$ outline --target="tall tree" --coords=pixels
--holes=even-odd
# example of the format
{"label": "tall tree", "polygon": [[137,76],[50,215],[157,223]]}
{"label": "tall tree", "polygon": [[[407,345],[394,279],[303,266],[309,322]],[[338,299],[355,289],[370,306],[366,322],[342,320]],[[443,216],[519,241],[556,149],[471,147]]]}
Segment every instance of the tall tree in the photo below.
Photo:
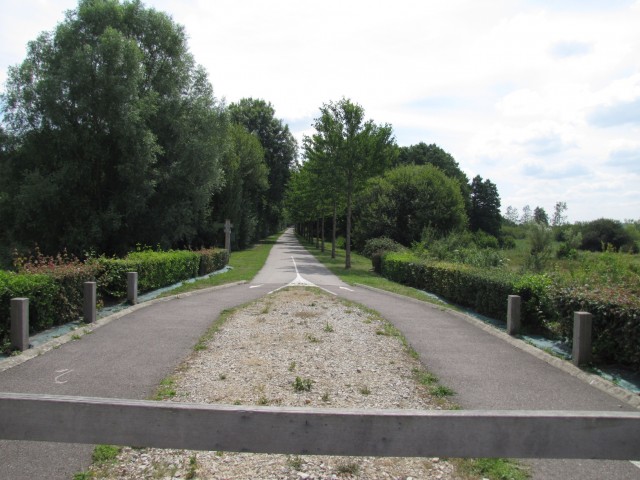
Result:
{"label": "tall tree", "polygon": [[525,225],[531,222],[533,218],[532,212],[530,207],[529,205],[525,205],[522,210],[522,216],[520,220],[520,223]]}
{"label": "tall tree", "polygon": [[342,192],[346,206],[346,241],[345,268],[351,268],[351,240],[352,208],[354,195],[364,184],[367,179],[381,173],[391,165],[397,151],[391,125],[377,125],[371,120],[364,121],[364,108],[344,98],[339,101],[325,104],[320,109],[321,114],[314,124],[318,136],[326,147],[326,152],[332,152],[326,158],[332,158],[331,168],[335,168],[342,178]]}
{"label": "tall tree", "polygon": [[566,223],[567,218],[565,214],[567,210],[567,203],[560,201],[555,204],[554,211],[551,222],[552,226],[560,226]]}
{"label": "tall tree", "polygon": [[17,146],[3,173],[9,178],[10,214],[3,208],[1,221],[12,242],[26,244],[37,241],[45,251],[53,252],[65,246],[78,254],[92,247],[108,253],[125,251],[137,242],[161,243],[166,246],[190,242],[208,216],[211,194],[219,187],[221,178],[218,160],[221,152],[223,124],[221,107],[215,99],[203,69],[197,67],[188,49],[184,30],[165,14],[145,7],[137,0],[121,3],[117,0],[81,0],[78,5],[53,32],[42,34],[28,46],[27,59],[9,70],[6,92],[3,96],[3,123]]}
{"label": "tall tree", "polygon": [[424,228],[430,228],[442,235],[468,226],[463,198],[456,180],[447,176],[439,169],[431,165],[407,165],[386,171],[383,175],[369,180],[365,189],[357,195],[354,234],[354,244],[361,249],[368,239],[385,236],[409,247],[413,242],[420,241]]}
{"label": "tall tree", "polygon": [[517,224],[519,220],[519,214],[517,208],[516,208],[512,206],[508,206],[506,210],[505,217],[507,220],[515,224]]}
{"label": "tall tree", "polygon": [[297,142],[282,120],[275,118],[275,111],[272,105],[261,99],[245,98],[228,106],[232,121],[244,126],[251,133],[257,136],[264,150],[266,164],[269,170],[269,186],[266,196],[266,200],[260,213],[260,225],[262,236],[274,232],[281,228],[284,220],[284,200],[286,188],[291,172],[297,161]]}
{"label": "tall tree", "polygon": [[223,188],[213,198],[213,215],[218,225],[228,219],[234,224],[232,243],[233,248],[244,248],[260,236],[258,225],[258,216],[264,205],[266,193],[268,189],[268,168],[264,160],[264,152],[258,138],[254,135],[249,133],[241,124],[230,124],[228,135],[228,145],[222,160],[222,165],[225,181]]}
{"label": "tall tree", "polygon": [[400,147],[398,157],[396,161],[396,165],[423,165],[430,164],[435,166],[445,173],[448,177],[456,179],[459,183],[461,193],[465,202],[465,208],[470,215],[471,201],[471,189],[467,175],[460,169],[458,163],[453,156],[435,144],[427,144],[422,142],[408,147]]}
{"label": "tall tree", "polygon": [[534,210],[533,216],[534,222],[544,225],[548,226],[549,222],[548,216],[544,208],[540,207],[536,207]]}
{"label": "tall tree", "polygon": [[500,199],[496,185],[488,179],[483,181],[482,177],[478,175],[472,179],[471,188],[471,213],[469,221],[471,230],[476,231],[481,230],[495,236],[499,235],[501,226],[500,203]]}

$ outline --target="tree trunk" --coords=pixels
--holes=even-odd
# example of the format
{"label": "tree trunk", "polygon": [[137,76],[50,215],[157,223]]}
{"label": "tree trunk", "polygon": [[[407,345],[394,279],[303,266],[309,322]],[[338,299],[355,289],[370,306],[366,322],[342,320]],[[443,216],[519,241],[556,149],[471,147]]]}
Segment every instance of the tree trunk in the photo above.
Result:
{"label": "tree trunk", "polygon": [[346,230],[345,253],[345,269],[351,269],[351,225],[352,195],[350,187],[347,196],[347,207]]}
{"label": "tree trunk", "polygon": [[315,223],[316,228],[316,232],[315,245],[316,249],[318,249],[320,245],[319,246],[320,233],[319,228],[320,230],[320,222],[319,218],[317,218]]}
{"label": "tree trunk", "polygon": [[325,251],[325,217],[323,214],[321,222],[321,252],[324,253]]}
{"label": "tree trunk", "polygon": [[332,243],[331,258],[334,259],[336,258],[336,242],[337,220],[337,201],[334,200],[333,209],[332,239]]}

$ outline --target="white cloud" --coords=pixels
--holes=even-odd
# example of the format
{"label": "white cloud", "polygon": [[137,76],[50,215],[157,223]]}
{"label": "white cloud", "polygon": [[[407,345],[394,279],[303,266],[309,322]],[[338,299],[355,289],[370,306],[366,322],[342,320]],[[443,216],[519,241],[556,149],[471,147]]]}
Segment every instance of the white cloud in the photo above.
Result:
{"label": "white cloud", "polygon": [[[596,215],[620,218],[637,216],[637,179],[624,164],[634,158],[633,141],[640,137],[637,113],[640,109],[640,66],[636,58],[640,47],[640,1],[527,0],[479,2],[469,0],[399,1],[329,0],[319,2],[243,0],[184,0],[145,0],[145,4],[169,13],[179,24],[184,24],[195,60],[206,67],[216,95],[234,101],[251,95],[272,102],[279,117],[286,119],[297,138],[312,132],[310,126],[322,103],[346,96],[361,104],[376,122],[393,124],[399,143],[435,142],[453,155],[468,175],[479,174],[497,183],[504,205],[542,205],[550,211],[557,200],[567,200],[571,219],[586,219]],[[5,82],[7,65],[15,65],[25,57],[25,44],[43,30],[52,30],[63,17],[63,11],[77,6],[77,0],[0,0],[0,82]],[[614,185],[618,196],[632,200],[624,204],[636,210],[623,211],[605,187]]]}

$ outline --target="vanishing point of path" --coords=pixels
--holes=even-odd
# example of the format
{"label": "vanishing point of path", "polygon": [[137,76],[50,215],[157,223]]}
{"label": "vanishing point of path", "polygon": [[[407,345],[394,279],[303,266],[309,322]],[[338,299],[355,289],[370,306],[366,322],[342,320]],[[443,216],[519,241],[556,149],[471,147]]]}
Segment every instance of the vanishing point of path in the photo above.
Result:
{"label": "vanishing point of path", "polygon": [[[157,302],[128,314],[75,341],[0,373],[0,391],[9,392],[138,399],[148,398],[159,384],[189,353],[199,338],[224,309],[237,306],[289,285],[315,285],[331,293],[363,304],[378,311],[401,331],[419,354],[426,367],[457,392],[456,402],[466,409],[634,411],[632,407],[486,332],[460,316],[422,302],[364,288],[346,285],[323,266],[298,243],[289,229],[274,246],[264,267],[250,283],[214,289],[179,298]],[[39,442],[0,441],[0,479],[71,479],[74,473],[86,469],[90,463],[93,446]],[[533,479],[640,479],[640,468],[625,461],[554,460],[525,460],[533,465]]]}

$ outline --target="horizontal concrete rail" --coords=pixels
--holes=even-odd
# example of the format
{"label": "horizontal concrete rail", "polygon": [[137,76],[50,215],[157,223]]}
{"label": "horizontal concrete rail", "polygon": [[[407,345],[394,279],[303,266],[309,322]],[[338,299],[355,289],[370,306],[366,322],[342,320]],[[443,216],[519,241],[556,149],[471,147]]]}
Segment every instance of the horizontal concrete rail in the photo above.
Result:
{"label": "horizontal concrete rail", "polygon": [[628,460],[640,459],[640,412],[502,411],[386,411],[228,406],[6,393],[0,393],[0,439],[73,443],[126,445],[199,450],[213,450],[270,453],[364,456],[412,456],[611,459]]}

